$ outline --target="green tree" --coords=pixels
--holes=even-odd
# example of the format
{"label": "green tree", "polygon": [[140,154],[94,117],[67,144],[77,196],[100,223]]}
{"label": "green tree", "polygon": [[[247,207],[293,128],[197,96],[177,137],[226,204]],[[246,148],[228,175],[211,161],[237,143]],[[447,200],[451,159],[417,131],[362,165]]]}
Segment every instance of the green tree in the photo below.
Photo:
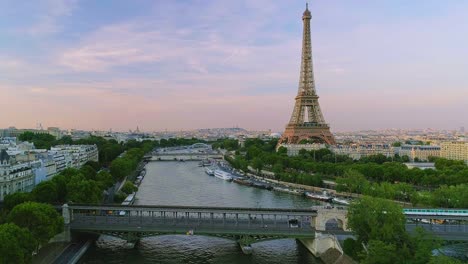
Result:
{"label": "green tree", "polygon": [[62,203],[66,202],[68,192],[67,191],[67,184],[70,180],[71,176],[67,176],[63,174],[63,172],[55,176],[51,179],[51,183],[52,182],[56,185],[57,197],[58,202]]}
{"label": "green tree", "polygon": [[103,171],[99,171],[96,176],[96,180],[102,189],[106,189],[112,186],[113,184],[113,179],[111,174],[107,171],[101,170]]}
{"label": "green tree", "polygon": [[421,227],[417,227],[415,234],[411,236],[411,243],[413,250],[413,254],[412,258],[411,263],[416,264],[425,264],[430,262],[432,254],[432,250],[439,247],[441,245],[439,240],[435,239],[435,237],[427,232]]}
{"label": "green tree", "polygon": [[118,158],[111,162],[110,170],[111,174],[116,181],[119,181],[125,178],[125,176],[126,176],[131,173],[132,169],[132,165],[130,160],[122,158]]}
{"label": "green tree", "polygon": [[280,148],[279,146],[277,153],[280,155],[287,155],[287,148],[283,146],[281,146]]}
{"label": "green tree", "polygon": [[135,186],[132,182],[128,181],[127,180],[123,186],[122,185],[121,191],[127,194],[127,195],[137,191],[138,189],[139,188]]}
{"label": "green tree", "polygon": [[15,193],[9,194],[4,197],[3,205],[3,209],[7,211],[9,211],[13,209],[16,205],[29,201],[33,201],[33,197],[32,197],[31,193],[28,193],[19,192]]}
{"label": "green tree", "polygon": [[367,196],[365,196],[352,203],[348,209],[348,225],[356,235],[359,242],[367,243],[371,240],[379,240],[385,243],[402,245],[401,244],[406,242],[408,237],[405,228],[405,223],[406,219],[400,206],[391,201],[379,198],[374,198]]}
{"label": "green tree", "polygon": [[257,157],[255,157],[252,161],[252,167],[257,170],[258,173],[263,169],[264,165],[264,163],[261,158]]}
{"label": "green tree", "polygon": [[0,225],[0,264],[5,264],[16,263],[20,264],[25,263],[30,263],[32,259],[32,253],[36,247],[37,242],[32,235],[27,229],[18,227],[17,225],[11,223],[8,223]]}
{"label": "green tree", "polygon": [[102,199],[102,191],[97,183],[93,180],[89,180],[85,179],[83,175],[78,174],[73,176],[66,186],[67,190],[67,200],[76,203],[90,203],[94,204],[99,203]]}
{"label": "green tree", "polygon": [[84,164],[79,170],[80,172],[86,179],[91,180],[96,180],[96,171],[92,166]]}
{"label": "green tree", "polygon": [[382,241],[378,240],[370,240],[368,246],[368,254],[364,258],[361,263],[366,264],[388,264],[401,263],[405,263],[406,257],[405,259],[406,254],[404,254],[402,249],[397,247],[395,244],[390,243],[386,243]]}
{"label": "green tree", "polygon": [[7,217],[7,221],[21,227],[28,229],[39,244],[47,243],[53,236],[59,233],[63,230],[63,219],[51,205],[33,202],[25,202],[14,207]]}
{"label": "green tree", "polygon": [[352,238],[348,238],[344,240],[343,245],[343,250],[345,254],[356,260],[358,260],[358,257],[360,253],[361,253],[363,249],[361,245],[357,241]]}
{"label": "green tree", "polygon": [[34,201],[44,203],[53,203],[57,202],[58,198],[58,196],[57,187],[55,183],[51,181],[44,181],[35,186],[31,193],[34,198]]}

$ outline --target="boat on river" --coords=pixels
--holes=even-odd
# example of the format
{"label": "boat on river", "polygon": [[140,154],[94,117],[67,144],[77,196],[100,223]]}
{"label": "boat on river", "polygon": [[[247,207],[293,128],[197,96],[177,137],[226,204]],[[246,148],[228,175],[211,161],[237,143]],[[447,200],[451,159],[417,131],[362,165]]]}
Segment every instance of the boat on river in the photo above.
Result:
{"label": "boat on river", "polygon": [[253,181],[251,184],[251,186],[256,188],[270,190],[270,191],[273,190],[273,187],[270,185]]}
{"label": "boat on river", "polygon": [[214,176],[214,170],[210,168],[205,168],[205,173],[209,175],[210,176]]}
{"label": "boat on river", "polygon": [[212,164],[212,163],[209,159],[205,159],[205,160],[200,161],[198,165],[200,167],[204,167],[211,166]]}
{"label": "boat on river", "polygon": [[325,193],[321,194],[319,194],[311,192],[305,192],[306,197],[316,200],[327,202],[332,202],[332,200],[333,198]]}
{"label": "boat on river", "polygon": [[217,170],[214,171],[214,176],[221,179],[229,181],[232,181],[233,179],[232,175],[229,173],[222,170],[217,169]]}
{"label": "boat on river", "polygon": [[332,202],[337,204],[344,205],[350,205],[350,201],[345,199],[334,197],[332,198]]}

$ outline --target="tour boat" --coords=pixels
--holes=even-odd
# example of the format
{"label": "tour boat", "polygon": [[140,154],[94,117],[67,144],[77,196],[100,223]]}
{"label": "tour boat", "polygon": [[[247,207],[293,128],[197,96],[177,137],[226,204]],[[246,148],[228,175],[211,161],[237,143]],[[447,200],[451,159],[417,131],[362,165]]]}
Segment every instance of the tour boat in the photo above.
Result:
{"label": "tour boat", "polygon": [[332,197],[331,197],[326,194],[318,194],[310,192],[305,192],[305,195],[310,198],[316,200],[328,202],[330,202],[332,201]]}
{"label": "tour boat", "polygon": [[349,200],[337,198],[338,197],[334,197],[333,199],[332,197],[332,202],[338,204],[344,205],[348,205],[350,204]]}
{"label": "tour boat", "polygon": [[214,171],[213,170],[209,168],[205,168],[206,175],[207,174],[210,176],[214,176]]}
{"label": "tour boat", "polygon": [[229,181],[231,181],[233,178],[231,174],[227,172],[220,170],[215,170],[214,172],[214,176],[221,179]]}

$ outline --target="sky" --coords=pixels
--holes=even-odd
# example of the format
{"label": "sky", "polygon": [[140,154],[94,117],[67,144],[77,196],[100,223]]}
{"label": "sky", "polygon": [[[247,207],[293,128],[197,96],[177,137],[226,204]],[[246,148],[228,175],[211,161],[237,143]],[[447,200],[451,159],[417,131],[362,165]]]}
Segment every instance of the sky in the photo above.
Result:
{"label": "sky", "polygon": [[[32,1],[0,0],[0,127],[34,128],[39,122],[45,127],[56,126],[66,129],[128,130],[138,127],[144,131],[178,130],[237,126],[254,130],[282,131],[290,117],[298,87],[302,31],[302,15],[306,1],[286,0],[238,0],[234,1],[206,0],[38,0]],[[419,128],[456,129],[468,125],[468,0],[381,0],[377,1],[315,0],[308,5],[312,13],[311,30],[315,79],[321,107],[326,120],[334,131],[394,128]]]}

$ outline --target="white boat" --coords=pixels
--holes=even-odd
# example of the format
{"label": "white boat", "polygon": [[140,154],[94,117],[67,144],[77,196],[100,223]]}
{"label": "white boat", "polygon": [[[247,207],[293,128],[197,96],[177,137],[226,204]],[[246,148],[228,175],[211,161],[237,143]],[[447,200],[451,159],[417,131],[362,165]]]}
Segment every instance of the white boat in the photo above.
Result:
{"label": "white boat", "polygon": [[214,172],[214,176],[221,179],[225,180],[230,181],[233,179],[231,174],[227,172],[220,170],[215,170]]}
{"label": "white boat", "polygon": [[310,192],[306,192],[305,195],[310,198],[316,200],[327,202],[331,202],[332,201],[332,197],[331,197],[326,194],[318,194]]}
{"label": "white boat", "polygon": [[213,170],[209,168],[205,168],[206,175],[207,174],[210,176],[214,176],[214,171]]}
{"label": "white boat", "polygon": [[349,200],[342,199],[334,197],[333,199],[332,197],[332,202],[337,204],[346,205],[350,205],[350,204]]}

